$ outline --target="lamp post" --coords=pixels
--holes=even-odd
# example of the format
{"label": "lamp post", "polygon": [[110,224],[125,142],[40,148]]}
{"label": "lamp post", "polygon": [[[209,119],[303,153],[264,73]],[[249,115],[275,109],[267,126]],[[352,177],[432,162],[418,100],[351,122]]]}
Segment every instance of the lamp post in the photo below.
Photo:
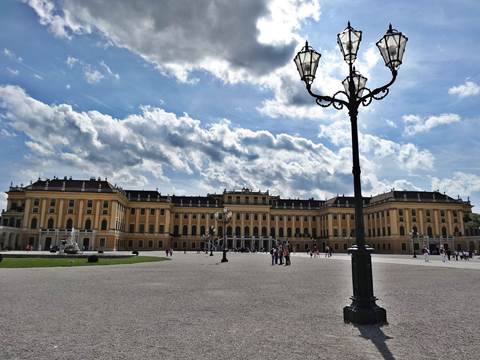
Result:
{"label": "lamp post", "polygon": [[223,214],[219,212],[220,213],[215,213],[215,217],[218,221],[221,217],[221,219],[223,223],[223,253],[221,262],[228,262],[227,255],[226,257],[227,249],[226,245],[227,239],[227,235],[226,226],[229,221],[231,221],[233,215],[231,210],[225,207],[223,210]]}
{"label": "lamp post", "polygon": [[349,22],[347,28],[337,36],[337,41],[349,69],[349,75],[342,83],[346,91],[338,91],[332,96],[323,96],[314,93],[311,88],[318,66],[321,55],[306,43],[304,48],[299,52],[294,59],[302,81],[304,81],[308,92],[320,106],[327,107],[331,105],[338,110],[346,108],[349,114],[351,125],[353,167],[352,171],[354,183],[355,213],[356,246],[352,246],[349,251],[352,255],[352,271],[353,289],[352,304],[343,308],[344,321],[359,324],[374,324],[387,322],[385,309],[378,306],[373,291],[373,284],[371,264],[371,252],[374,250],[365,244],[363,217],[363,200],[361,190],[361,185],[357,122],[358,110],[360,105],[367,106],[374,100],[380,100],[388,95],[390,86],[395,82],[399,66],[401,65],[407,39],[402,33],[395,30],[390,25],[386,33],[376,44],[392,76],[391,80],[384,86],[371,90],[365,87],[367,79],[355,70],[354,64],[363,32],[354,29]]}
{"label": "lamp post", "polygon": [[[409,233],[409,234],[411,238],[412,250],[413,258],[417,258],[415,249],[414,244],[414,239],[417,237],[417,233],[415,229],[412,229]],[[421,238],[421,233],[420,236]]]}
{"label": "lamp post", "polygon": [[213,251],[213,247],[212,240],[215,233],[215,229],[214,226],[210,226],[209,229],[208,233],[209,239],[210,251],[210,255],[208,256],[214,256]]}

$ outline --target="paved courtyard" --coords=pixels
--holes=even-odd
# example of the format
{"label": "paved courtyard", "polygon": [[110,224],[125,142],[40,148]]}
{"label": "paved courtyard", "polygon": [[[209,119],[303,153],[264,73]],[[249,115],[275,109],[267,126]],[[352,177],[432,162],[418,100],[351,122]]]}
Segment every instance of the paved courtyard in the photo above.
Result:
{"label": "paved courtyard", "polygon": [[271,266],[269,254],[229,254],[230,263],[219,264],[220,254],[210,257],[204,254],[176,253],[170,262],[74,268],[0,269],[0,359],[324,359],[477,359],[480,353],[480,262],[476,260],[464,266],[443,264],[436,258],[428,266],[408,257],[376,256],[373,263],[375,291],[381,305],[387,309],[389,325],[381,327],[358,327],[343,323],[342,309],[351,293],[350,263],[346,255],[313,259],[301,254],[294,256],[290,267]]}

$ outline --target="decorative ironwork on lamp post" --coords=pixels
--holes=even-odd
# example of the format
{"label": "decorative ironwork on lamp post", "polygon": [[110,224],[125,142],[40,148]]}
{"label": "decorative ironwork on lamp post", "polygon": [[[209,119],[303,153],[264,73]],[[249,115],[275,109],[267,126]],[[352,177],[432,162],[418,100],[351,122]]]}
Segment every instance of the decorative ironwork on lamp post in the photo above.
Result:
{"label": "decorative ironwork on lamp post", "polygon": [[223,213],[215,213],[215,217],[218,221],[219,220],[221,219],[223,223],[223,253],[221,262],[228,262],[227,255],[226,257],[227,249],[226,243],[227,241],[227,234],[226,227],[227,223],[231,221],[233,215],[231,210],[225,207],[223,210]]}
{"label": "decorative ironwork on lamp post", "polygon": [[357,121],[359,105],[367,106],[374,100],[380,100],[388,95],[390,86],[395,82],[398,69],[401,64],[407,40],[403,34],[392,28],[391,23],[386,33],[376,44],[392,76],[391,80],[384,86],[371,90],[365,87],[367,79],[355,70],[354,64],[362,36],[362,32],[354,29],[349,22],[347,28],[336,37],[345,61],[349,67],[349,75],[342,83],[346,91],[338,91],[332,96],[326,96],[315,94],[311,88],[318,66],[321,55],[306,43],[304,48],[298,53],[294,59],[302,81],[304,81],[308,92],[315,100],[317,104],[323,107],[332,106],[339,111],[345,107],[348,111],[351,123],[352,148],[355,209],[355,223],[356,245],[351,247],[349,251],[352,255],[352,269],[353,293],[351,305],[344,307],[344,321],[359,324],[374,324],[387,322],[386,311],[377,305],[373,290],[373,284],[371,262],[371,252],[374,250],[365,244],[363,216],[363,200],[361,191],[360,164],[359,157]]}

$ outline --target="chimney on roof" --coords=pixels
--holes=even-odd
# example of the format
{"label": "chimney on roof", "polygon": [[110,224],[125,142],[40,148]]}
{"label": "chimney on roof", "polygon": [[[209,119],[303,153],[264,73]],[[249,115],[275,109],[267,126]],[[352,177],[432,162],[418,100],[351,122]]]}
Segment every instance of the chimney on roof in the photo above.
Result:
{"label": "chimney on roof", "polygon": [[97,181],[101,181],[101,179],[102,178],[98,177]]}
{"label": "chimney on roof", "polygon": [[150,201],[150,194],[148,194],[147,199],[147,201]]}
{"label": "chimney on roof", "polygon": [[420,194],[421,193],[417,193],[418,202],[419,201],[421,201]]}
{"label": "chimney on roof", "polygon": [[67,176],[64,176],[64,180],[67,180]]}
{"label": "chimney on roof", "polygon": [[69,178],[69,180],[72,180],[73,179],[71,175]]}
{"label": "chimney on roof", "polygon": [[62,191],[65,191],[65,185],[66,185],[64,180],[62,186]]}
{"label": "chimney on roof", "polygon": [[85,191],[85,181],[82,181],[82,187],[81,191]]}
{"label": "chimney on roof", "polygon": [[101,186],[102,188],[101,183],[101,181],[98,186],[98,192],[101,192]]}
{"label": "chimney on roof", "polygon": [[49,190],[48,189],[49,182],[47,178],[45,185],[45,190]]}

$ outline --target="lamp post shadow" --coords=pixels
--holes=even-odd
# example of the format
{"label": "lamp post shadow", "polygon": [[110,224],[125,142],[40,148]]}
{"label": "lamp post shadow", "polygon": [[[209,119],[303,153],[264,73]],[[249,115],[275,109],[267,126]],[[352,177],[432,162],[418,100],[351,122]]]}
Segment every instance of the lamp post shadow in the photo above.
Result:
{"label": "lamp post shadow", "polygon": [[385,360],[394,360],[395,357],[390,350],[387,345],[387,341],[394,338],[385,334],[382,330],[382,325],[356,325],[360,333],[359,337],[360,336],[366,339],[371,341],[375,346],[381,355]]}

